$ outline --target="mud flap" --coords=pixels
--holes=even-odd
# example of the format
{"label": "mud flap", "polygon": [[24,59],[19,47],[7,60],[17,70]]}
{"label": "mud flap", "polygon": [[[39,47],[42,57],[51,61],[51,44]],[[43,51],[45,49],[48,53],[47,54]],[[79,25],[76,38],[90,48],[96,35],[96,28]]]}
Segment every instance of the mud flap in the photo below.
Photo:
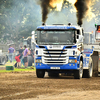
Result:
{"label": "mud flap", "polygon": [[98,52],[94,52],[92,56],[90,57],[92,57],[93,65],[93,77],[98,77],[98,73],[99,61],[99,57]]}

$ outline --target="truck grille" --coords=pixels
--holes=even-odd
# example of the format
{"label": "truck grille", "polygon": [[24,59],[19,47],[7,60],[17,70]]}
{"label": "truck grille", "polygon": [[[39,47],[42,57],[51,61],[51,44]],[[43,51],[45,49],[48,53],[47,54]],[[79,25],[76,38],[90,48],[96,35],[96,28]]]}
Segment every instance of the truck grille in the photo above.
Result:
{"label": "truck grille", "polygon": [[67,56],[67,50],[62,51],[64,50],[43,50],[43,54],[44,54],[43,60],[44,64],[54,64],[52,65],[56,64],[54,65],[61,64],[66,64],[68,62],[67,59],[68,61]]}

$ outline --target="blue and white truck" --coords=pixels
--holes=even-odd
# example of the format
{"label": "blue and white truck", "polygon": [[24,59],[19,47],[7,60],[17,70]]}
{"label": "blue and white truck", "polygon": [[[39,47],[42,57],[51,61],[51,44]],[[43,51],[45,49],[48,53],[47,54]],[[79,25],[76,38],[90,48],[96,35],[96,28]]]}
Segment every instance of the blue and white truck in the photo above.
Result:
{"label": "blue and white truck", "polygon": [[33,33],[33,41],[36,45],[35,52],[35,60],[36,74],[38,78],[44,78],[45,74],[45,72],[48,72],[48,76],[50,77],[55,76],[59,76],[59,73],[64,73],[67,75],[69,75],[70,72],[74,77],[76,79],[82,79],[80,78],[85,77],[89,78],[92,77],[93,71],[93,64],[92,60],[93,52],[93,47],[90,48],[86,47],[85,49],[84,44],[84,32],[82,27],[78,26],[72,25],[70,23],[67,25],[61,25],[63,24],[56,25],[58,24],[50,25],[45,25],[45,24],[36,28],[35,34],[37,35],[36,42],[35,40],[35,36]]}

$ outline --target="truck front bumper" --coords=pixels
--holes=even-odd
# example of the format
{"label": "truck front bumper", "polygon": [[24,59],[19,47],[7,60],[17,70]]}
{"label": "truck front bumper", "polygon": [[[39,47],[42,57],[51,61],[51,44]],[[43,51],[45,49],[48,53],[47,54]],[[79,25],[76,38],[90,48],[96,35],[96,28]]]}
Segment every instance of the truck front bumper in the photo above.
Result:
{"label": "truck front bumper", "polygon": [[59,69],[64,70],[77,70],[79,68],[77,63],[70,63],[62,65],[51,65],[47,64],[49,65],[41,63],[36,63],[35,65],[36,69],[52,69],[50,70],[54,69],[61,70]]}

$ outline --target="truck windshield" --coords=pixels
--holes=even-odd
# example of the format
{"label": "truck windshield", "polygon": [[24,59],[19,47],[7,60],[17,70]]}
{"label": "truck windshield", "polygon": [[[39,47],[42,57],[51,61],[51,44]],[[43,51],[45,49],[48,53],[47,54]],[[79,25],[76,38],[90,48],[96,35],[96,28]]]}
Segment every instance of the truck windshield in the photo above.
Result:
{"label": "truck windshield", "polygon": [[57,45],[58,44],[63,44],[61,45],[65,44],[67,45],[74,44],[75,44],[75,39],[76,41],[75,36],[75,30],[69,30],[65,31],[37,31],[37,44],[43,45],[44,44],[53,44]]}

